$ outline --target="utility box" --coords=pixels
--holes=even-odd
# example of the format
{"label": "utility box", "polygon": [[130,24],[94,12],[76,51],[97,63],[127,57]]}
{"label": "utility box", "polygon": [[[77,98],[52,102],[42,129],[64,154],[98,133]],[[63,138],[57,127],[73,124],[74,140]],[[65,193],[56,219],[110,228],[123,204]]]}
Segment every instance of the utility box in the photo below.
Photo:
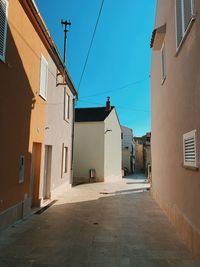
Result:
{"label": "utility box", "polygon": [[90,169],[89,172],[89,182],[95,182],[96,181],[95,177],[96,179],[96,174],[95,169]]}

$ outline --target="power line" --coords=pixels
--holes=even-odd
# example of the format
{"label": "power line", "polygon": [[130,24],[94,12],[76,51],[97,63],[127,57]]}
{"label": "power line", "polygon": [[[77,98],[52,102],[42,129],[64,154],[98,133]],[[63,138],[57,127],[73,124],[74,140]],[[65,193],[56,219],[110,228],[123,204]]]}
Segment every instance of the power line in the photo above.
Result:
{"label": "power line", "polygon": [[[149,110],[135,109],[130,107],[116,106],[114,106],[118,109],[123,109],[135,112],[143,112],[148,113],[151,111]],[[81,102],[91,104],[97,105],[104,106],[105,104],[94,102],[87,101],[83,100],[79,100],[79,102]]]}
{"label": "power line", "polygon": [[101,6],[99,11],[97,19],[93,33],[92,37],[88,51],[84,65],[81,75],[78,86],[78,91],[79,91],[82,81],[85,71],[89,57],[93,43],[97,28],[101,14],[103,8],[104,2],[104,0],[102,0]]}
{"label": "power line", "polygon": [[122,90],[133,85],[135,85],[143,82],[149,79],[151,77],[149,76],[145,78],[144,79],[133,82],[125,85],[118,88],[107,90],[100,93],[87,96],[84,96],[79,99],[81,99],[90,98],[106,94],[112,92]]}

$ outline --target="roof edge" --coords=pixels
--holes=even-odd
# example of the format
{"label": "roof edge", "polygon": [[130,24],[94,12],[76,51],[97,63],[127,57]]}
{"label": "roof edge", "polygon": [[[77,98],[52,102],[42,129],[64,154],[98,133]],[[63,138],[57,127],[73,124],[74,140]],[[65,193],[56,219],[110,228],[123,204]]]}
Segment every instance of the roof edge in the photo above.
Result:
{"label": "roof edge", "polygon": [[55,62],[57,66],[63,73],[65,77],[67,84],[74,95],[78,95],[77,91],[69,74],[65,64],[64,63],[61,56],[53,39],[42,17],[36,4],[34,0],[22,0],[23,3],[27,4],[37,23],[40,29],[48,44]]}

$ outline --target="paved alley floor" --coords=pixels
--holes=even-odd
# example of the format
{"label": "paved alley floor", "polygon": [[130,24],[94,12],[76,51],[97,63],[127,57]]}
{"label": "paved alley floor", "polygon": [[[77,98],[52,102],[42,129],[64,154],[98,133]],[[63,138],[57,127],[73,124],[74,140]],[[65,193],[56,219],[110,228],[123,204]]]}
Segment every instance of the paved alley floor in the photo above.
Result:
{"label": "paved alley floor", "polygon": [[181,241],[174,228],[153,199],[150,192],[146,190],[149,186],[142,176],[132,179],[135,177],[128,177],[121,182],[113,184],[107,184],[101,183],[80,185],[75,187],[59,198],[55,204],[40,214],[36,214],[21,222],[20,222],[0,233],[0,267],[97,267],[195,267],[200,266],[200,262],[194,259],[192,255]]}

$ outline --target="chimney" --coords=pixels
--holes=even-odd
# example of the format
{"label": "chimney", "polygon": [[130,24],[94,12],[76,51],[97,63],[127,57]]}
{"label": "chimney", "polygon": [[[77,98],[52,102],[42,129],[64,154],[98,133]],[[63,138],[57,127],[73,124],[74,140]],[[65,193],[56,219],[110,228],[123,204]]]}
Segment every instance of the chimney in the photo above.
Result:
{"label": "chimney", "polygon": [[111,110],[110,101],[110,97],[107,97],[106,106],[106,111],[110,111]]}

